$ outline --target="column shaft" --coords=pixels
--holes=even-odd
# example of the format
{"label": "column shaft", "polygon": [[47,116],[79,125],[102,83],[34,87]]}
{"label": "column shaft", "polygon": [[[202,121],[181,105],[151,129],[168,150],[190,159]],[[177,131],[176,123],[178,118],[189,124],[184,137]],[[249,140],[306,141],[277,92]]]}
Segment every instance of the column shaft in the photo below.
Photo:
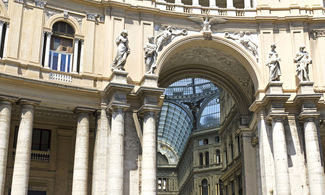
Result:
{"label": "column shaft", "polygon": [[108,174],[108,194],[117,195],[122,195],[123,193],[123,185],[124,163],[124,113],[122,109],[121,108],[117,108],[113,110],[110,136],[109,147],[109,151]]}
{"label": "column shaft", "polygon": [[46,35],[46,43],[45,56],[44,63],[44,67],[49,68],[49,59],[50,45],[51,37],[52,33],[51,32],[47,32]]}
{"label": "column shaft", "polygon": [[272,126],[273,148],[273,152],[274,160],[275,172],[276,190],[276,194],[279,195],[289,195],[291,194],[290,189],[290,185],[288,167],[287,147],[286,146],[285,131],[282,119],[277,118],[272,120]]}
{"label": "column shaft", "polygon": [[0,152],[0,195],[4,194],[5,188],[6,169],[7,165],[7,160],[8,146],[9,140],[10,128],[11,112],[12,106],[11,102],[7,101],[4,101],[0,102]]}
{"label": "column shaft", "polygon": [[216,0],[209,0],[209,7],[216,7]]}
{"label": "column shaft", "polygon": [[314,119],[307,119],[304,124],[304,133],[305,137],[306,153],[307,163],[308,175],[310,191],[310,194],[315,195],[324,195],[325,193],[324,171],[321,162],[320,150],[319,145],[318,135],[316,125],[314,121]]}
{"label": "column shaft", "polygon": [[15,154],[14,170],[13,171],[12,189],[11,194],[14,195],[26,195],[28,191],[29,176],[30,170],[30,162],[31,152],[32,136],[33,122],[34,110],[34,106],[30,105],[22,105],[21,118],[18,132],[17,143]]}
{"label": "column shaft", "polygon": [[156,152],[157,154],[156,147],[156,123],[155,119],[154,112],[146,112],[145,115],[143,125],[143,134],[142,165],[142,172],[141,176],[142,176],[141,180],[142,184],[142,195],[156,195],[156,169],[157,171],[156,164]]}
{"label": "column shaft", "polygon": [[227,8],[234,8],[233,4],[233,0],[227,0],[226,4],[227,2]]}
{"label": "column shaft", "polygon": [[90,114],[82,112],[84,113],[79,113],[78,120],[76,136],[75,152],[74,161],[73,179],[72,190],[72,195],[87,195],[88,172],[88,165],[89,143],[89,115]]}
{"label": "column shaft", "polygon": [[92,195],[101,195],[105,194],[106,187],[105,182],[106,184],[106,161],[107,147],[106,147],[108,131],[108,121],[105,108],[103,108],[102,107],[100,116],[97,123],[98,126],[96,134],[94,150],[93,170],[92,187]]}
{"label": "column shaft", "polygon": [[251,0],[244,0],[244,8],[251,8]]}
{"label": "column shaft", "polygon": [[73,68],[72,72],[75,73],[77,73],[78,57],[78,51],[79,43],[79,39],[75,39],[74,45],[74,49],[73,64]]}

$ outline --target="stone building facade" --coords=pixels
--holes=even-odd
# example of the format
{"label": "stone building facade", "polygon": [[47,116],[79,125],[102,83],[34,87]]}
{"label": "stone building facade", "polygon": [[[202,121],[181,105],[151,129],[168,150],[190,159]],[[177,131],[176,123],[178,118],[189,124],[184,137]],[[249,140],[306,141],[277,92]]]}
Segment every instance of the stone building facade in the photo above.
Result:
{"label": "stone building facade", "polygon": [[[323,0],[300,1],[296,0],[162,0],[152,1],[124,0],[0,0],[0,194],[99,195],[149,195],[160,194],[203,195],[257,194],[270,195],[300,194],[325,195],[324,161],[325,153],[325,75],[325,27],[324,20],[325,10]],[[164,142],[158,130],[163,106],[168,100],[165,90],[174,83],[187,78],[199,78],[207,80],[226,93],[220,93],[220,125],[197,131],[196,123],[188,126],[183,138],[174,142]],[[191,121],[200,119],[199,107],[208,105],[198,99],[190,102],[186,117]],[[168,180],[168,190],[161,190]],[[165,139],[173,140],[174,133]],[[165,155],[160,148],[167,148]]]}

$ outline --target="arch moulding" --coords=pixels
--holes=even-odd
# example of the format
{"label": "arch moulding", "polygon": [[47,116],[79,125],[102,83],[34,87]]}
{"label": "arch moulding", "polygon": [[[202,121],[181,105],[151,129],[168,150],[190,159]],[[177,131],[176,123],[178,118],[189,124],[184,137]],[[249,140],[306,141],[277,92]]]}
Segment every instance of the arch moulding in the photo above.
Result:
{"label": "arch moulding", "polygon": [[264,85],[261,75],[262,75],[258,67],[258,63],[256,61],[254,56],[253,56],[237,43],[235,42],[219,36],[213,36],[211,40],[205,40],[201,34],[196,35],[188,35],[179,39],[174,42],[169,44],[163,49],[158,57],[157,64],[157,71],[159,76],[163,71],[170,57],[179,52],[185,49],[199,45],[199,46],[213,48],[218,50],[233,57],[240,62],[249,74],[252,80],[254,85],[255,91],[259,90],[261,86],[265,86]]}
{"label": "arch moulding", "polygon": [[75,18],[71,17],[65,18],[63,13],[61,14],[56,14],[50,17],[45,24],[44,28],[48,30],[52,30],[52,27],[55,22],[62,21],[67,23],[71,25],[75,31],[75,36],[82,37],[84,37],[81,34],[81,30],[78,22]]}

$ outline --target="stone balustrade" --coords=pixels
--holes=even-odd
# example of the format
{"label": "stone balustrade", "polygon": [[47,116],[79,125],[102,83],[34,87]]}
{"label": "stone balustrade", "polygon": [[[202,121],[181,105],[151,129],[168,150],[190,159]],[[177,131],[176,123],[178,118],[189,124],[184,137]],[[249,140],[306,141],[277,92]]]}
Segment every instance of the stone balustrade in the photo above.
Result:
{"label": "stone balustrade", "polygon": [[246,1],[243,4],[242,8],[237,8],[232,5],[234,4],[229,3],[225,8],[216,6],[214,1],[209,2],[210,5],[201,5],[197,3],[199,2],[193,1],[192,0],[192,4],[185,4],[181,2],[179,2],[171,3],[163,0],[159,0],[157,1],[156,2],[156,7],[160,9],[160,10],[167,11],[183,13],[196,14],[212,15],[227,16],[241,16],[252,17],[256,16],[256,9],[252,6],[250,2]]}

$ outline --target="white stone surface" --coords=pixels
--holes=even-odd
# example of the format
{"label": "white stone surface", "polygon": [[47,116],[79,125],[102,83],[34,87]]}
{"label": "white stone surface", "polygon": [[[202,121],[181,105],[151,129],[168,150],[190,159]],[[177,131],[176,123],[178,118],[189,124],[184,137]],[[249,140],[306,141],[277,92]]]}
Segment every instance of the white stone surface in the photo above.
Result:
{"label": "white stone surface", "polygon": [[261,183],[261,188],[260,194],[271,194],[271,192],[275,192],[274,167],[274,162],[272,152],[272,146],[271,137],[272,135],[269,128],[266,124],[264,113],[260,113],[259,116],[258,126],[259,148],[259,162]]}
{"label": "white stone surface", "polygon": [[121,108],[117,108],[113,110],[110,136],[109,145],[108,147],[109,151],[108,171],[107,192],[111,195],[122,195],[123,193],[123,185],[124,163],[124,146],[123,142],[124,136],[124,113],[122,109]]}
{"label": "white stone surface", "polygon": [[141,180],[142,182],[141,195],[156,195],[156,174],[157,176],[156,169],[156,128],[155,124],[156,124],[154,113],[149,111],[150,112],[145,113],[145,115],[143,125],[143,139],[142,160],[142,169]]}
{"label": "white stone surface", "polygon": [[32,136],[33,123],[34,113],[34,106],[30,105],[23,105],[21,112],[21,119],[18,132],[16,151],[15,155],[15,159],[12,184],[11,190],[12,188],[11,195],[27,195],[29,181],[30,165],[31,152]]}
{"label": "white stone surface", "polygon": [[321,163],[320,152],[319,144],[318,139],[318,135],[316,125],[313,118],[309,118],[311,119],[306,119],[305,124],[304,122],[305,138],[306,155],[307,161],[308,174],[310,193],[312,195],[324,195],[325,193],[324,171],[324,170]]}
{"label": "white stone surface", "polygon": [[106,186],[106,171],[107,147],[106,147],[108,131],[108,120],[105,107],[104,109],[102,107],[100,116],[98,119],[97,126],[98,126],[95,139],[93,167],[92,189],[92,194],[95,195],[100,195],[105,194]]}
{"label": "white stone surface", "polygon": [[88,166],[89,144],[89,114],[87,113],[79,113],[78,118],[77,130],[76,135],[75,154],[74,161],[73,176],[72,191],[72,195],[87,195],[88,173]]}
{"label": "white stone surface", "polygon": [[291,194],[290,189],[290,185],[288,167],[287,149],[286,145],[285,132],[282,118],[276,118],[272,120],[272,128],[273,148],[274,164],[275,172],[276,194],[279,195],[289,195]]}
{"label": "white stone surface", "polygon": [[7,101],[3,101],[1,102],[0,103],[0,195],[4,194],[5,188],[6,171],[7,163],[8,146],[10,130],[11,111],[12,107],[11,102]]}

